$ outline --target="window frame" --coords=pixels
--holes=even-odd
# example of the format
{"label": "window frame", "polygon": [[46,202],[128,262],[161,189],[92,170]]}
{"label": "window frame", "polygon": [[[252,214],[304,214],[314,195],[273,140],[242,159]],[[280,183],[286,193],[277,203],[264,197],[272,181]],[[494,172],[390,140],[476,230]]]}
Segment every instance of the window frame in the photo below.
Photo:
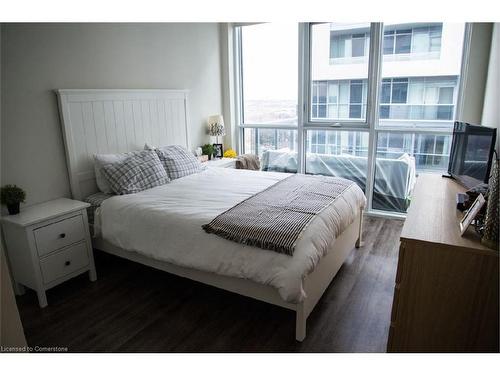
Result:
{"label": "window frame", "polygon": [[[428,54],[435,53],[440,54],[441,50],[442,42],[442,21],[439,26],[440,26],[439,43],[439,51],[432,51],[432,41],[433,39],[432,32],[436,30],[431,30],[437,27],[436,23],[431,23],[427,26],[425,26],[427,35],[429,40],[428,46],[426,51],[422,51],[416,52],[415,49],[414,36],[415,38],[415,30],[420,28],[422,29],[425,27],[415,27],[415,25],[410,26],[410,29],[399,29],[406,31],[410,30],[410,32],[398,33],[398,27],[405,24],[399,24],[395,26],[393,30],[384,31],[383,39],[382,42],[383,56],[396,56],[416,54]],[[403,35],[410,36],[410,50],[407,52],[396,52],[398,35],[403,37]],[[392,45],[390,53],[385,53],[384,50],[385,37],[392,37]]]}
{"label": "window frame", "polygon": [[[298,130],[300,122],[300,105],[298,105],[298,124],[284,124],[262,123],[258,124],[252,123],[244,123],[244,103],[243,80],[243,67],[242,44],[242,36],[241,27],[259,23],[234,23],[232,29],[233,35],[232,42],[233,54],[234,94],[234,118],[236,122],[236,141],[235,149],[240,154],[245,153],[244,132],[245,128],[258,129]],[[300,155],[300,134],[298,131],[297,151]],[[300,23],[298,26],[300,36]],[[298,53],[300,61],[300,48]],[[300,96],[297,101],[300,103]],[[258,150],[258,145],[255,149]]]}
{"label": "window frame", "polygon": [[[297,98],[297,125],[289,123],[282,123],[278,124],[268,123],[244,123],[244,91],[243,68],[242,39],[241,27],[250,26],[264,23],[266,22],[254,22],[256,23],[233,24],[233,47],[235,79],[234,83],[235,87],[236,99],[235,113],[238,127],[264,128],[293,129],[298,129],[298,125],[300,121],[300,97]],[[238,137],[238,151],[240,151],[240,145],[243,139],[240,134]],[[297,26],[300,40],[300,22]],[[300,61],[300,47],[297,54]]]}
{"label": "window frame", "polygon": [[[313,82],[311,78],[311,27],[315,23],[298,23],[299,32],[298,43],[298,98],[297,125],[279,124],[243,124],[243,101],[241,41],[241,27],[249,24],[233,24],[233,60],[235,103],[234,108],[237,133],[237,143],[236,148],[239,153],[244,153],[244,128],[253,128],[293,130],[297,130],[298,173],[305,173],[307,131],[324,130],[359,132],[366,132],[369,136],[368,146],[366,188],[367,205],[366,212],[375,216],[403,218],[407,215],[403,213],[391,212],[374,209],[372,207],[377,147],[378,138],[380,133],[411,133],[413,138],[420,134],[445,135],[452,135],[453,127],[436,127],[422,128],[411,126],[400,127],[380,126],[379,122],[380,94],[382,83],[382,71],[384,31],[384,23],[370,23],[368,61],[368,67],[366,109],[365,121],[316,121],[311,121],[312,97]],[[465,84],[470,56],[470,48],[472,29],[471,23],[465,23],[461,68],[457,83],[456,100],[452,122],[462,116]],[[328,100],[328,83],[327,85],[327,106]],[[392,95],[392,80],[391,82],[391,97]]]}
{"label": "window frame", "polygon": [[[312,60],[312,35],[311,30],[314,25],[319,23],[306,23],[299,37],[302,41],[305,51],[307,51],[307,56],[303,59],[303,63],[301,68],[304,79],[302,91],[304,100],[302,106],[303,116],[305,120],[303,124],[304,128],[315,127],[333,127],[337,129],[359,127],[368,128],[369,126],[370,98],[372,97],[376,84],[373,80],[376,72],[376,65],[373,60],[373,54],[377,52],[373,47],[373,39],[375,30],[378,24],[376,23],[370,23],[370,30],[367,34],[365,31],[365,44],[364,48],[366,51],[366,39],[369,38],[368,42],[369,44],[368,54],[361,58],[368,58],[367,94],[366,114],[364,120],[352,119],[339,119],[335,120],[327,119],[313,119],[312,114],[313,82],[311,74]],[[351,57],[358,60],[361,57]],[[349,82],[353,79],[348,79]]]}

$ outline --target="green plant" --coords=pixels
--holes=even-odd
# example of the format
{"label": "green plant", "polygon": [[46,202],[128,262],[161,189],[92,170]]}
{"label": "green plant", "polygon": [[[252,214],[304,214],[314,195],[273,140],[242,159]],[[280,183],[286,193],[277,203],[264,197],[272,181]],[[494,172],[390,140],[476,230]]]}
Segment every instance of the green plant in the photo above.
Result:
{"label": "green plant", "polygon": [[1,187],[0,192],[0,200],[1,204],[6,205],[11,205],[24,202],[26,197],[25,191],[19,187],[15,185],[9,185],[11,184]]}
{"label": "green plant", "polygon": [[202,150],[202,154],[205,155],[213,156],[215,152],[215,149],[213,145],[211,144],[206,144],[202,146],[201,145]]}

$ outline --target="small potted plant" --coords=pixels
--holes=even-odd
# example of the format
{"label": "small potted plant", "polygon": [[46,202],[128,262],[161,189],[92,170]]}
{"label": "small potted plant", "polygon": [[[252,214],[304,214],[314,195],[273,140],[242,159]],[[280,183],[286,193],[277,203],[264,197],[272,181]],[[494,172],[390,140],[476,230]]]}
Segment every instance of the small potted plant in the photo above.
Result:
{"label": "small potted plant", "polygon": [[213,155],[214,155],[215,151],[215,149],[213,145],[211,144],[206,144],[202,146],[202,154],[204,155],[208,155],[209,160],[211,160]]}
{"label": "small potted plant", "polygon": [[26,197],[25,191],[19,187],[15,185],[6,185],[0,188],[0,200],[2,205],[6,205],[10,215],[18,214],[20,210],[20,203],[24,202]]}

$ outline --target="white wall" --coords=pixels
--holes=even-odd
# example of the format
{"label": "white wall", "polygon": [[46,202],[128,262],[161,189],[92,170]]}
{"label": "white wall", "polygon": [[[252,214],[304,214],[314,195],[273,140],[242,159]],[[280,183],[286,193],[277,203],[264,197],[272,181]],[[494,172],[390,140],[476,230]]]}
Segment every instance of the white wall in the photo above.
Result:
{"label": "white wall", "polygon": [[2,24],[2,68],[1,184],[14,183],[27,190],[27,205],[63,196],[70,196],[69,185],[56,97],[52,90],[60,88],[165,88],[190,90],[190,106],[191,138],[193,147],[209,141],[206,131],[206,119],[209,115],[222,112],[219,24],[184,24]]}
{"label": "white wall", "polygon": [[500,23],[495,23],[493,29],[490,54],[485,94],[481,125],[497,128],[496,151],[500,152],[499,146],[500,130],[500,66]]}
{"label": "white wall", "polygon": [[[0,232],[0,345],[5,346],[18,347],[22,347],[26,346],[26,342],[23,329],[17,307],[12,287],[10,273],[7,264],[7,260],[3,250],[5,247],[2,233]],[[1,27],[0,29],[0,119],[1,117]]]}
{"label": "white wall", "polygon": [[464,84],[463,103],[462,113],[458,120],[480,125],[482,115],[486,81],[488,66],[491,41],[492,23],[473,23],[472,26],[469,60],[466,79]]}

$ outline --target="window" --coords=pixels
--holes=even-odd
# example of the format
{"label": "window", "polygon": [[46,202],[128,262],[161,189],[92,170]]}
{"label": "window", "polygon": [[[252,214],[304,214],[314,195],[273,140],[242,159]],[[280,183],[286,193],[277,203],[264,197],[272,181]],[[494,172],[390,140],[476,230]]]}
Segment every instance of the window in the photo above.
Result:
{"label": "window", "polygon": [[[310,121],[337,121],[366,122],[368,79],[368,54],[370,42],[370,24],[317,23],[312,25],[310,29],[311,37],[311,58],[310,62],[311,74],[311,86]],[[325,60],[325,45],[329,41],[330,61]]]}
{"label": "window", "polygon": [[[443,173],[448,165],[453,121],[457,110],[465,27],[464,23],[402,23],[380,24],[331,22],[304,24],[299,25],[267,24],[237,27],[239,65],[236,78],[240,96],[236,100],[240,116],[240,153],[251,152],[260,156],[263,170],[339,176],[353,180],[367,193],[369,209],[400,213],[406,212],[412,193],[411,180],[414,173]],[[300,43],[306,47],[299,59],[297,47]],[[303,61],[307,70],[299,72],[298,60]],[[297,95],[299,85],[303,92],[300,103]],[[371,105],[374,98],[378,99],[378,107]],[[373,35],[381,35],[380,42],[373,39]]]}
{"label": "window", "polygon": [[410,53],[411,49],[411,30],[397,30],[395,34],[395,44],[394,53],[397,54]]}
{"label": "window", "polygon": [[449,155],[451,144],[451,135],[424,134],[406,133],[397,133],[379,132],[377,142],[377,157],[385,159],[398,159],[404,154],[415,157],[416,171],[423,172],[437,171],[441,172],[447,168]]}
{"label": "window", "polygon": [[297,44],[298,32],[298,27],[297,23],[287,24],[276,24],[270,23],[241,27],[241,52],[242,72],[243,124],[297,124],[297,102],[298,84],[297,80],[298,64],[298,48]]}
{"label": "window", "polygon": [[360,80],[350,80],[350,93],[349,118],[362,118],[363,91],[363,82]]}
{"label": "window", "polygon": [[438,25],[436,26],[428,26],[418,27],[413,29],[413,36],[412,41],[413,49],[413,53],[439,52],[441,48],[442,25]]}
{"label": "window", "polygon": [[365,54],[365,35],[364,33],[362,34],[356,34],[352,36],[352,57],[357,57],[364,56]]}
{"label": "window", "polygon": [[[462,58],[462,49],[465,24],[425,24],[385,25],[380,96],[379,120],[376,133],[377,141],[372,205],[373,209],[405,213],[409,203],[409,197],[403,193],[408,187],[404,179],[394,180],[397,174],[406,175],[414,163],[417,172],[444,172],[448,164],[453,120],[455,115]],[[394,60],[394,54],[418,55],[420,59],[428,59],[423,65],[414,61]],[[447,39],[442,39],[443,29],[447,31]],[[423,133],[414,133],[416,127]]]}
{"label": "window", "polygon": [[313,81],[312,92],[312,111],[311,116],[312,120],[329,119],[340,119],[344,120],[361,119],[366,110],[367,88],[366,80],[346,80],[344,81]]}
{"label": "window", "polygon": [[366,186],[366,181],[368,162],[368,144],[369,136],[368,132],[346,131],[320,130],[308,130],[306,137],[306,159],[305,172],[308,174],[317,174],[334,176],[346,178],[355,181],[364,191]]}
{"label": "window", "polygon": [[389,30],[384,32],[384,43],[383,50],[385,55],[390,54],[397,54],[410,53],[411,49],[411,40],[412,30],[404,29],[402,30]]}
{"label": "window", "polygon": [[354,57],[361,57],[365,56],[367,52],[366,47],[366,43],[368,42],[368,38],[366,33],[362,33],[354,34],[347,33],[343,30],[338,30],[334,29],[330,31],[330,59],[336,59]]}
{"label": "window", "polygon": [[349,37],[348,35],[336,35],[333,33],[331,33],[330,42],[330,58],[344,58],[346,53],[346,42]]}
{"label": "window", "polygon": [[261,128],[244,128],[244,153],[252,153],[261,156],[268,150],[296,151],[297,151],[297,131],[295,130],[269,129]]}
{"label": "window", "polygon": [[418,54],[439,53],[441,49],[442,24],[433,24],[429,25],[421,24],[410,28],[409,25],[387,25],[384,32],[383,51],[384,56],[385,55]]}
{"label": "window", "polygon": [[410,197],[404,193],[409,188],[408,180],[400,177],[406,175],[412,163],[408,157],[414,158],[415,162],[416,172],[420,173],[441,172],[447,169],[451,144],[451,135],[422,134],[408,133],[395,133],[379,132],[377,140],[375,177],[373,187],[373,193],[372,208],[379,210],[405,213],[410,203]]}
{"label": "window", "polygon": [[445,126],[450,126],[454,113],[454,101],[458,83],[458,77],[453,76],[451,77],[420,77],[398,78],[385,78],[382,80],[380,100],[380,126],[387,126],[395,125],[406,126],[404,122],[418,125],[418,120],[422,121],[421,126],[426,126],[430,123],[433,126],[441,124]]}

